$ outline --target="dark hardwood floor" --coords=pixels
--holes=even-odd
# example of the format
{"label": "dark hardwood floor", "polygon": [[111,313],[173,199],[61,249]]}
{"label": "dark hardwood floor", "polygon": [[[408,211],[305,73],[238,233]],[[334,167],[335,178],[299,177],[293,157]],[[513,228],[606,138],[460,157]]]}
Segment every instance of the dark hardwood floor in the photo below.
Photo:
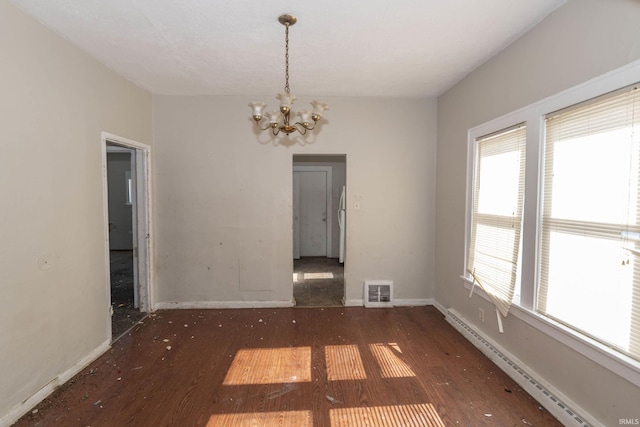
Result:
{"label": "dark hardwood floor", "polygon": [[196,310],[160,311],[151,315],[113,344],[110,350],[17,422],[16,426],[322,426],[561,426],[552,416],[452,328],[434,307],[375,309],[338,307],[323,308]]}

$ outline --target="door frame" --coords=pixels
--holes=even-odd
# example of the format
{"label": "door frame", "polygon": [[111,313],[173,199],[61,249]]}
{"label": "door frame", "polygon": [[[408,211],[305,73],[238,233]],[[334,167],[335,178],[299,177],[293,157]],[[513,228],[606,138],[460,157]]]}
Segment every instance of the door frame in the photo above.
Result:
{"label": "door frame", "polygon": [[[332,214],[333,210],[332,203],[332,170],[333,170],[331,166],[319,166],[293,165],[292,180],[293,182],[293,173],[298,172],[326,172],[326,206],[327,212],[326,217],[326,257],[331,259],[332,251],[332,235],[333,227]],[[296,258],[295,247],[296,247],[294,239],[297,237],[298,241],[297,247],[300,248],[300,233],[295,233],[294,229],[295,225],[295,221],[293,217],[296,210],[295,202],[299,202],[299,198],[294,193],[292,207],[292,240],[294,248],[294,259],[300,258],[299,257],[299,250]],[[291,190],[296,191],[295,184],[294,184]]]}
{"label": "door frame", "polygon": [[153,267],[152,215],[151,182],[151,146],[123,137],[106,132],[102,132],[101,137],[103,202],[103,216],[105,251],[105,267],[107,300],[109,304],[107,311],[107,320],[110,341],[111,339],[111,300],[110,253],[109,230],[107,159],[108,146],[116,145],[133,151],[132,156],[135,162],[135,178],[136,188],[134,201],[136,214],[134,220],[133,228],[135,233],[134,240],[137,245],[137,278],[138,286],[134,291],[139,295],[139,309],[144,312],[152,312],[155,308],[155,295]]}
{"label": "door frame", "polygon": [[[133,219],[138,218],[137,189],[133,192],[132,190],[131,199],[132,234],[131,239],[135,268],[133,268],[134,298],[134,308],[139,309],[140,305],[139,279],[138,276],[139,272],[138,263],[138,240],[139,240],[137,231],[138,227],[138,221]],[[130,172],[136,172],[138,168],[138,163],[137,158],[139,157],[136,149],[131,148],[120,145],[113,145],[113,142],[107,141],[107,169],[109,162],[109,154],[129,154]],[[137,187],[138,178],[134,176],[134,181]],[[111,241],[109,241],[109,249],[111,252]],[[107,172],[107,180],[109,178]]]}

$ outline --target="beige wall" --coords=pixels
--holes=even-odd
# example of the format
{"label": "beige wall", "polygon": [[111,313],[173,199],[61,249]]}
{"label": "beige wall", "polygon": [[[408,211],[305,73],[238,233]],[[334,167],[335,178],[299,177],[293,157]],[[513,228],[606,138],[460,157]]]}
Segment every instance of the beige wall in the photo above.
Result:
{"label": "beige wall", "polygon": [[0,148],[3,160],[0,170],[0,392],[0,421],[14,407],[73,366],[108,340],[108,293],[106,284],[101,159],[101,132],[106,131],[145,143],[151,143],[151,99],[149,95],[107,69],[5,1],[0,1]]}
{"label": "beige wall", "polygon": [[[184,97],[154,96],[154,134],[157,225],[157,273],[159,302],[254,302],[288,304],[292,301],[292,163],[294,154],[345,154],[347,159],[348,213],[346,277],[348,300],[361,300],[364,279],[394,279],[396,299],[423,300],[433,296],[435,219],[435,140],[436,100],[409,99],[337,98],[322,99],[332,108],[326,114],[327,122],[303,146],[287,136],[277,138],[285,145],[276,145],[264,134],[258,135],[253,131],[247,97]],[[361,203],[361,211],[352,210],[356,197]],[[310,101],[301,99],[296,104],[301,108]],[[268,103],[277,107],[277,100],[267,97]]]}
{"label": "beige wall", "polygon": [[[471,128],[602,74],[640,58],[640,2],[629,0],[571,0],[516,42],[476,70],[438,99],[438,121],[437,172],[436,299],[446,307],[455,309],[468,319],[476,319],[479,305],[490,311],[490,306],[478,297],[470,298],[459,277],[463,272],[465,213],[466,157],[467,130]],[[535,330],[510,315],[505,322],[505,335],[498,334],[494,322],[487,322],[477,326],[575,402],[607,425],[618,425],[618,419],[626,417],[637,418],[639,388]]]}

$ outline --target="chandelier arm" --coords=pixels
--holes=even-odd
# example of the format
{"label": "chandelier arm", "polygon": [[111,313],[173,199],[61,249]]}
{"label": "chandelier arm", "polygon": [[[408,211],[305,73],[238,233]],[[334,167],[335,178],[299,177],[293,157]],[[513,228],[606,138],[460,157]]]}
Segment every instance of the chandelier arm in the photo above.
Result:
{"label": "chandelier arm", "polygon": [[267,124],[264,128],[260,126],[259,122],[260,121],[256,122],[256,125],[260,131],[264,131],[272,127],[270,123],[267,123]]}
{"label": "chandelier arm", "polygon": [[315,121],[313,125],[305,124],[300,122],[296,122],[295,124],[300,126],[307,130],[313,130],[315,127],[316,123]]}
{"label": "chandelier arm", "polygon": [[301,135],[305,135],[307,132],[308,128],[307,128],[299,122],[296,122],[294,126],[293,126]]}

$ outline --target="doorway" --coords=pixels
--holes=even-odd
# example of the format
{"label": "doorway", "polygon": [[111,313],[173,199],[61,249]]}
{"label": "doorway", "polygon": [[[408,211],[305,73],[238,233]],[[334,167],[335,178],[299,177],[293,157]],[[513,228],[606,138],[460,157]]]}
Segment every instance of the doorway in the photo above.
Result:
{"label": "doorway", "polygon": [[296,307],[312,307],[343,306],[345,290],[344,269],[344,259],[340,256],[344,251],[344,229],[346,225],[343,196],[346,186],[346,155],[293,155],[293,211],[292,216],[293,228],[293,291]]}
{"label": "doorway", "polygon": [[109,320],[112,340],[117,339],[146,316],[151,309],[150,298],[150,274],[149,173],[149,148],[139,143],[111,135],[105,134],[103,138],[103,187],[105,207],[105,226],[107,262],[107,277],[109,301]]}

